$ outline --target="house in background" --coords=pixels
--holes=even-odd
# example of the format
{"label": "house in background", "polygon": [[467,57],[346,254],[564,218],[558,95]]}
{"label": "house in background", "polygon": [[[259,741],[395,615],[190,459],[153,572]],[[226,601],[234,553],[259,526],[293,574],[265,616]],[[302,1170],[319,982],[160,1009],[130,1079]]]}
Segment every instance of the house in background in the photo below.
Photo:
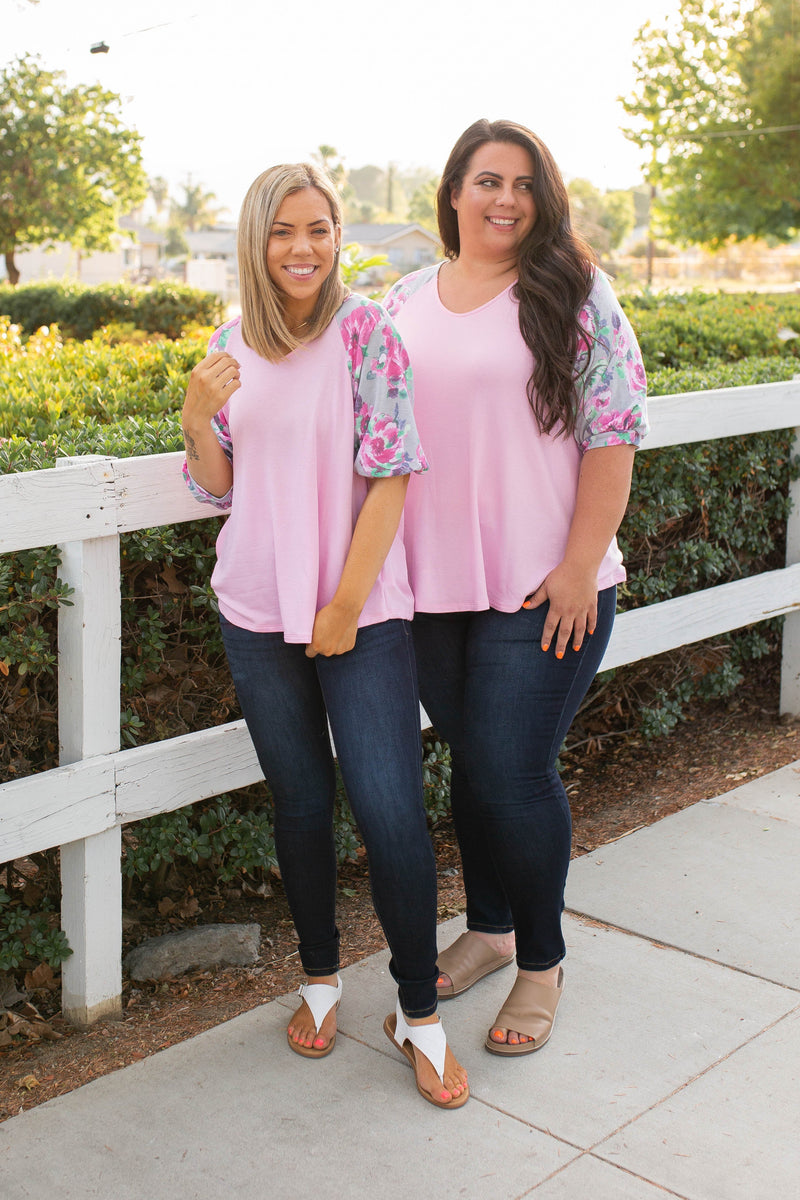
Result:
{"label": "house in background", "polygon": [[[193,287],[218,293],[226,302],[237,302],[239,290],[235,227],[228,225],[184,234],[189,256],[167,260],[164,255],[166,237],[129,217],[120,220],[120,231],[113,251],[84,253],[75,250],[65,243],[59,243],[49,249],[38,247],[16,253],[16,260],[21,273],[21,284],[44,280],[72,279],[89,286],[122,281],[145,284],[161,279],[179,279]],[[418,223],[392,224],[359,223],[345,226],[343,234],[344,245],[356,243],[364,257],[386,256],[389,264],[370,268],[358,278],[358,286],[382,287],[389,277],[394,278],[436,261],[440,254],[438,237]]]}
{"label": "house in background", "polygon": [[234,226],[219,226],[212,229],[185,233],[184,237],[189,249],[189,255],[185,262],[184,272],[185,282],[190,286],[217,293],[226,301],[236,300],[238,296],[238,269],[236,251],[236,230]]}
{"label": "house in background", "polygon": [[[439,255],[439,239],[420,224],[361,224],[345,225],[343,232],[343,245],[358,244],[359,253],[367,257],[386,255],[389,264],[370,268],[359,277],[358,284],[379,287],[386,283],[387,275],[402,275],[435,261]],[[236,301],[238,297],[238,270],[236,254],[236,228],[231,226],[219,226],[212,229],[183,235],[190,250],[185,265],[185,281],[192,286],[216,292],[228,301]]]}
{"label": "house in background", "polygon": [[118,282],[122,280],[137,283],[148,283],[160,277],[165,235],[154,231],[127,216],[119,220],[120,234],[116,235],[114,248],[110,251],[78,251],[66,243],[57,243],[18,251],[15,255],[16,264],[21,274],[20,285],[39,281],[72,279],[87,286]]}
{"label": "house in background", "polygon": [[[392,274],[403,275],[435,262],[440,255],[440,244],[437,236],[418,223],[393,224],[358,223],[345,226],[343,232],[343,245],[357,243],[364,256],[385,255],[389,261],[388,269]],[[387,267],[372,267],[358,280],[359,284],[381,285],[386,281]]]}

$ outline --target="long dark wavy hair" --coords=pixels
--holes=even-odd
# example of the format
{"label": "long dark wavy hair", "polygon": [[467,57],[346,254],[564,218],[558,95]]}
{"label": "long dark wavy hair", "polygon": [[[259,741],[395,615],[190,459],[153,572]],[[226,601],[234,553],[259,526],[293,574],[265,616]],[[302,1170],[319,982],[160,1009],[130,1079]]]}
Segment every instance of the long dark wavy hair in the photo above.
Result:
{"label": "long dark wavy hair", "polygon": [[579,314],[591,290],[596,260],[591,248],[572,230],[568,195],[560,172],[548,148],[533,132],[521,125],[507,120],[489,121],[482,118],[471,125],[459,138],[449,156],[437,194],[437,219],[446,257],[456,259],[461,251],[457,212],[452,207],[451,198],[458,195],[474,153],[486,143],[514,143],[528,152],[533,164],[533,198],[537,217],[518,254],[518,279],[513,293],[519,304],[519,326],[523,338],[533,357],[533,370],[527,385],[527,394],[541,433],[573,433],[576,421],[576,383],[588,363],[588,355],[582,369],[575,368],[579,350],[589,342],[589,336],[579,322]]}

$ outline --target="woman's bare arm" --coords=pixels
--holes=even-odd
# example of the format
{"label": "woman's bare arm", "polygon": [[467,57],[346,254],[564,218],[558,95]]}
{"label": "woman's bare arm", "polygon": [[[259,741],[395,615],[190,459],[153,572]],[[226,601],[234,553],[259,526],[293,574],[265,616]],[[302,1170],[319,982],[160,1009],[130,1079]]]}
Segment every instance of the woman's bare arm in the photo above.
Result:
{"label": "woman's bare arm", "polygon": [[342,654],[354,647],[359,617],[390,549],[398,528],[410,476],[406,474],[369,480],[368,492],[358,517],[342,575],[334,596],[316,615],[311,641],[305,652],[310,657],[320,654],[327,656]]}

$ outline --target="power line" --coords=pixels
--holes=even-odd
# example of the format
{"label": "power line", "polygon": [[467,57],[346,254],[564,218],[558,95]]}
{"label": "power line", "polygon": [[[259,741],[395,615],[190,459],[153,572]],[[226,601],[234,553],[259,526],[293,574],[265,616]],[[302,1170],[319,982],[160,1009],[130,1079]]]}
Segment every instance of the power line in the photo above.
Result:
{"label": "power line", "polygon": [[135,36],[171,26],[186,21],[192,20],[203,14],[200,12],[196,12],[166,22],[120,34],[119,37],[128,37]]}
{"label": "power line", "polygon": [[752,129],[741,129],[733,128],[729,130],[711,132],[688,136],[694,140],[704,140],[713,138],[757,136],[765,134],[791,132],[800,131],[800,124],[772,127],[759,127]]}
{"label": "power line", "polygon": [[[118,35],[124,37],[134,36],[170,26],[178,23],[178,19],[139,29]],[[181,20],[190,20],[199,15],[195,13],[185,18],[181,18]]]}

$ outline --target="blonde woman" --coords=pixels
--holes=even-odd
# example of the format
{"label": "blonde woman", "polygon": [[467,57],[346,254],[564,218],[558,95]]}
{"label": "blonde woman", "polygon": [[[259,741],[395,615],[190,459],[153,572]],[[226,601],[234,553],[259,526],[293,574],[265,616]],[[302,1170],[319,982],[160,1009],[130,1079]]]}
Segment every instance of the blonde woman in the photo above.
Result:
{"label": "blonde woman", "polygon": [[339,197],[330,179],[311,163],[274,166],[255,179],[243,203],[237,236],[243,314],[214,332],[208,356],[193,370],[183,411],[188,483],[196,496],[230,513],[219,535],[212,583],[218,598],[223,639],[241,707],[274,799],[276,853],[297,932],[304,977],[300,1005],[287,1026],[288,1047],[309,1059],[323,1057],[334,1048],[341,986],[335,913],[336,863],[333,830],[335,775],[328,730],[330,724],[348,797],[368,852],[374,902],[392,954],[390,969],[398,985],[397,1009],[385,1022],[386,1033],[412,1064],[420,1093],[437,1107],[460,1107],[468,1097],[466,1074],[449,1050],[436,1013],[436,867],[423,808],[417,689],[409,620],[414,610],[399,527],[409,476],[427,469],[412,413],[410,372],[404,348],[383,308],[347,291],[339,271],[342,225]]}

